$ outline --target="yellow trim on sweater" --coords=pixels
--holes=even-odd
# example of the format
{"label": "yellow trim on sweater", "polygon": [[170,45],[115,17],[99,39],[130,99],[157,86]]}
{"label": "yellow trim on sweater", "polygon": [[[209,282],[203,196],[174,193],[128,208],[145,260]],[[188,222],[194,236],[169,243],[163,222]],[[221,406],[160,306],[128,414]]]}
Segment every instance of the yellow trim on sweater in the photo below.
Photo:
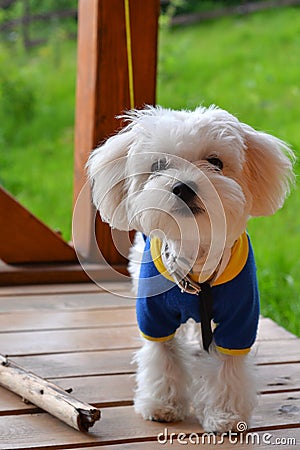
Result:
{"label": "yellow trim on sweater", "polygon": [[249,252],[249,245],[248,238],[246,232],[243,232],[237,240],[232,248],[231,252],[231,256],[229,261],[223,273],[217,278],[213,284],[215,286],[228,282],[235,278],[242,270],[246,264]]}
{"label": "yellow trim on sweater", "polygon": [[[243,232],[237,240],[232,248],[231,252],[231,256],[229,261],[225,269],[221,275],[214,281],[213,286],[216,286],[230,281],[236,277],[242,270],[246,263],[248,257],[249,249],[248,238],[246,232]],[[174,282],[173,278],[169,274],[162,261],[161,254],[161,248],[162,244],[159,238],[155,237],[151,239],[150,246],[151,255],[156,268],[164,277],[173,282]],[[197,274],[190,274],[192,279],[197,282],[199,278]]]}
{"label": "yellow trim on sweater", "polygon": [[239,356],[248,354],[251,349],[252,348],[238,349],[229,349],[218,346],[216,346],[217,350],[221,353],[227,355],[232,355]]}
{"label": "yellow trim on sweater", "polygon": [[145,334],[140,330],[139,330],[142,337],[148,340],[158,342],[165,342],[172,339],[175,335],[175,333],[172,334],[168,336],[156,338],[157,337],[152,337]]}
{"label": "yellow trim on sweater", "polygon": [[156,237],[152,237],[150,242],[150,246],[151,256],[155,266],[159,273],[161,273],[164,277],[173,282],[174,282],[174,280],[170,275],[164,265],[162,261],[161,255],[161,251],[162,243],[160,239]]}

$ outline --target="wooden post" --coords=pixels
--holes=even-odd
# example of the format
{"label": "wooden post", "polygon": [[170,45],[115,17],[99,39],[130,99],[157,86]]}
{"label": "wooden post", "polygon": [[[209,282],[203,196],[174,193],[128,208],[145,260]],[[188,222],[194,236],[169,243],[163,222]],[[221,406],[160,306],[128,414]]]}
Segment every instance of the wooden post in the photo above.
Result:
{"label": "wooden post", "polygon": [[[78,55],[75,138],[75,166],[74,203],[76,214],[75,224],[76,234],[74,241],[76,250],[90,262],[99,262],[93,239],[95,229],[99,248],[106,261],[113,265],[125,264],[125,260],[114,247],[108,225],[97,219],[95,228],[95,212],[91,204],[89,187],[86,178],[85,165],[90,152],[94,148],[122,125],[115,117],[130,107],[124,0],[79,0]],[[160,0],[129,0],[133,65],[135,107],[155,103],[158,20]]]}

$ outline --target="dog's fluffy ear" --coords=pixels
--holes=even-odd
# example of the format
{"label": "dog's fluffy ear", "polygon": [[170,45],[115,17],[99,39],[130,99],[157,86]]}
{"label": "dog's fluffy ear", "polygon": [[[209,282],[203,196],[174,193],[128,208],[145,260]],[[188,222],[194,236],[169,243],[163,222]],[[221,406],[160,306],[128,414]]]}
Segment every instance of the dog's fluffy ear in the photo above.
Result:
{"label": "dog's fluffy ear", "polygon": [[120,230],[128,230],[126,207],[124,199],[125,196],[124,187],[126,177],[125,172],[127,152],[133,139],[131,130],[128,131],[123,131],[111,137],[101,146],[97,148],[92,152],[87,164],[88,174],[92,184],[92,195],[93,201],[100,214],[103,221],[108,222],[111,226]]}
{"label": "dog's fluffy ear", "polygon": [[293,167],[293,163],[295,159],[293,152],[283,141],[263,132],[258,132],[247,125],[241,124],[245,133],[246,151],[246,162],[243,175],[249,190],[252,196],[252,208],[250,212],[251,216],[264,216],[271,215],[277,211],[283,204],[286,197],[290,193],[290,188],[294,181]]}

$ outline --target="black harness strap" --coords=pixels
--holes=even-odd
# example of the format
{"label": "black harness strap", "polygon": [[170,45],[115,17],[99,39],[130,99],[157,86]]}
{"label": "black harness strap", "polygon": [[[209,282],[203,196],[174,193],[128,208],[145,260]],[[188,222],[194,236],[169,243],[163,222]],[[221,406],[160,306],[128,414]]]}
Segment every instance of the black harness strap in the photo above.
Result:
{"label": "black harness strap", "polygon": [[205,282],[200,284],[201,289],[198,295],[199,299],[199,304],[201,324],[201,329],[203,345],[204,349],[208,352],[209,347],[212,342],[213,336],[211,325],[211,321],[213,317],[213,302],[212,289],[209,283]]}

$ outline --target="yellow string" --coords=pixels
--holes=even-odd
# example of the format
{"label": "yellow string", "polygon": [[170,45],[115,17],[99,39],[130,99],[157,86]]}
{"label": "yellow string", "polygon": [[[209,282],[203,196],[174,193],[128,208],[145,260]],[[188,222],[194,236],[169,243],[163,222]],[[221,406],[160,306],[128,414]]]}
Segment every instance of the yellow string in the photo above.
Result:
{"label": "yellow string", "polygon": [[131,36],[130,17],[129,0],[124,0],[125,12],[125,16],[126,36],[127,52],[128,70],[129,84],[130,106],[132,110],[135,106],[134,93],[133,70],[132,48],[131,43]]}

